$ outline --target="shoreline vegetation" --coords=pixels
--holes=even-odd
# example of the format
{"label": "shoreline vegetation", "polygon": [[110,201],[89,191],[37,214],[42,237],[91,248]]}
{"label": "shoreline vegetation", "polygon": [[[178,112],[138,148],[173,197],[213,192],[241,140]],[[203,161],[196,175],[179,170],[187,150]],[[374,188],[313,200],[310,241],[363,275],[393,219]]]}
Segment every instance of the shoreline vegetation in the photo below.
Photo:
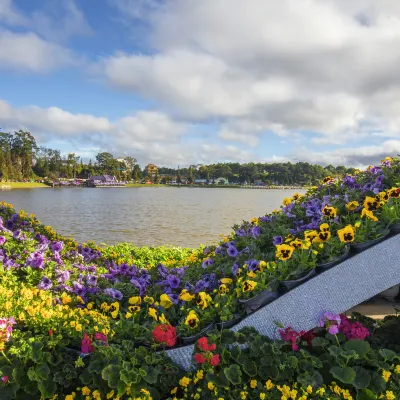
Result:
{"label": "shoreline vegetation", "polygon": [[84,160],[73,152],[63,156],[59,150],[39,146],[31,132],[20,130],[13,133],[0,132],[0,181],[6,184],[9,181],[43,181],[67,186],[67,182],[75,181],[74,185],[80,184],[84,181],[89,184],[105,186],[111,186],[124,185],[129,182],[160,184],[181,184],[210,185],[208,184],[236,187],[236,185],[277,186],[313,186],[326,176],[341,177],[355,173],[356,169],[343,166],[324,166],[301,162],[292,163],[288,162],[275,163],[253,162],[242,163],[234,162],[222,162],[211,164],[194,164],[184,167],[177,166],[176,168],[158,166],[152,163],[147,164],[143,169],[134,157],[127,155],[117,157],[107,152],[98,153],[93,159]]}
{"label": "shoreline vegetation", "polygon": [[[181,185],[173,184],[159,184],[133,183],[129,183],[123,186],[117,186],[117,188],[160,188],[164,187],[187,188],[219,188],[246,189],[269,190],[308,190],[311,186],[268,186],[246,185],[199,185],[179,184]],[[53,188],[51,184],[47,184],[38,182],[0,182],[0,190],[17,189],[49,188]],[[63,187],[85,187],[80,185],[81,186],[61,186]],[[55,189],[59,188],[60,186],[54,186]],[[104,188],[103,186],[98,188]]]}
{"label": "shoreline vegetation", "polygon": [[[264,337],[253,327],[247,326],[237,332],[223,329],[223,324],[238,321],[245,315],[263,306],[271,293],[276,298],[291,289],[284,285],[295,281],[299,284],[319,266],[337,262],[350,250],[355,252],[358,244],[365,246],[396,232],[400,224],[400,160],[388,157],[378,165],[340,179],[328,177],[307,192],[283,199],[281,207],[271,213],[235,225],[232,232],[216,244],[192,249],[159,247],[155,248],[138,248],[127,243],[101,248],[93,243],[80,244],[55,232],[51,227],[42,225],[38,219],[5,203],[0,203],[0,400],[38,399],[65,400],[237,400],[378,400],[397,400],[400,392],[400,318],[393,316],[378,322],[359,315],[350,318],[321,309],[320,325],[307,332],[284,326],[276,320],[276,337]],[[195,342],[191,371],[185,371],[169,359],[164,350],[182,345]]]}

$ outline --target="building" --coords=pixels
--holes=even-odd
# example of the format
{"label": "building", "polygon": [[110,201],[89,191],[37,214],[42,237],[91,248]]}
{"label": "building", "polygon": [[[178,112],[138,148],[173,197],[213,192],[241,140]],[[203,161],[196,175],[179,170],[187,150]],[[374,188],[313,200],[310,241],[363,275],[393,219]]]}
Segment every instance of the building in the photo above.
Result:
{"label": "building", "polygon": [[98,176],[93,176],[89,178],[88,177],[87,184],[89,186],[106,185],[106,186],[110,185],[110,186],[118,183],[118,181],[115,176],[107,175],[102,175]]}
{"label": "building", "polygon": [[228,185],[229,183],[228,179],[221,177],[218,178],[214,180],[214,184],[221,185]]}
{"label": "building", "polygon": [[157,175],[158,171],[158,167],[156,165],[152,164],[148,164],[145,168],[144,170],[144,174],[151,178],[153,178]]}
{"label": "building", "polygon": [[195,179],[194,183],[197,184],[203,185],[207,184],[207,179]]}

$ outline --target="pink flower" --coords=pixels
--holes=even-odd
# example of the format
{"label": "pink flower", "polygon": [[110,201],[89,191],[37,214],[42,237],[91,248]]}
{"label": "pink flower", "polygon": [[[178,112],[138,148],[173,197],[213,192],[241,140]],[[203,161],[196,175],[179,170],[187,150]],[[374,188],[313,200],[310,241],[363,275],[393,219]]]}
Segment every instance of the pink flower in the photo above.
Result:
{"label": "pink flower", "polygon": [[320,326],[326,328],[330,334],[335,335],[340,332],[339,331],[339,327],[341,323],[341,318],[339,315],[328,312],[325,312],[322,317],[320,321]]}
{"label": "pink flower", "polygon": [[3,383],[5,383],[9,380],[8,376],[3,376],[1,379]]}
{"label": "pink flower", "polygon": [[108,340],[107,335],[104,334],[100,332],[96,332],[94,335],[94,340],[103,342],[105,345],[108,344]]}
{"label": "pink flower", "polygon": [[87,333],[84,333],[84,336],[81,343],[81,351],[83,354],[87,354],[93,351],[94,349],[92,345],[91,344],[91,340]]}
{"label": "pink flower", "polygon": [[361,324],[363,323],[357,322],[351,323],[346,316],[342,315],[341,316],[342,322],[339,328],[340,332],[341,332],[345,335],[347,340],[355,340],[353,339],[365,340],[366,337],[370,335],[369,330],[365,327]]}

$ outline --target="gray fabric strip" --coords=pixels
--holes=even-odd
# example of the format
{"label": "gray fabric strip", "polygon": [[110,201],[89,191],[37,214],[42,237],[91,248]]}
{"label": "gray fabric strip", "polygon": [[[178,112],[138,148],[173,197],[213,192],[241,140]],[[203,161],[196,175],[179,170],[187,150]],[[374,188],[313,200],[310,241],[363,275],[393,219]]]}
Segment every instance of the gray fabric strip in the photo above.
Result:
{"label": "gray fabric strip", "polygon": [[[400,283],[400,233],[346,260],[333,268],[322,273],[245,318],[238,324],[231,328],[234,332],[246,326],[253,326],[262,334],[272,338],[276,332],[276,326],[274,321],[278,321],[286,327],[291,326],[297,330],[308,330],[318,325],[322,314],[327,311],[334,313],[342,313],[387,289]],[[185,370],[189,369],[192,363],[193,345],[183,347],[166,351],[167,355]]]}

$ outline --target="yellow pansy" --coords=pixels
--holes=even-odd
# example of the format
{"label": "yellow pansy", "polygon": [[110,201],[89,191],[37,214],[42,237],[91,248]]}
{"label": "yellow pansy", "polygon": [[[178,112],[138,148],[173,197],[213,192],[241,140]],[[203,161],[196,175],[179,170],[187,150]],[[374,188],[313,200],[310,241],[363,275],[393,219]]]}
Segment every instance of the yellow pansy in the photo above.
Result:
{"label": "yellow pansy", "polygon": [[173,306],[173,302],[172,301],[168,295],[169,294],[162,294],[160,297],[160,305],[166,309],[168,309],[172,307]]}
{"label": "yellow pansy", "polygon": [[134,296],[130,298],[129,299],[129,304],[132,305],[140,305],[142,301],[141,297],[139,296]]}
{"label": "yellow pansy", "polygon": [[180,300],[188,302],[189,301],[193,300],[195,296],[190,294],[187,289],[183,289],[180,295]]}

